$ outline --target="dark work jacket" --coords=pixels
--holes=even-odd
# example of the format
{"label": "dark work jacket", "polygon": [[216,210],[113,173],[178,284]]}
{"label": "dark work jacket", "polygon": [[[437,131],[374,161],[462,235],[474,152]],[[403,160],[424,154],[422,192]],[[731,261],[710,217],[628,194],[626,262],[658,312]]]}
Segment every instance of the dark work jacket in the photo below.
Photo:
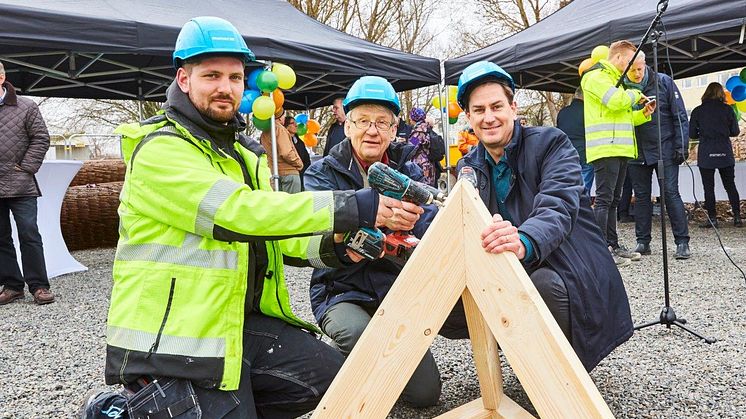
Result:
{"label": "dark work jacket", "polygon": [[33,100],[23,97],[18,97],[13,86],[7,81],[2,85],[6,90],[4,103],[0,108],[0,198],[29,197],[39,197],[41,193],[36,181],[35,176],[41,166],[50,144],[48,131],[38,107]]}
{"label": "dark work jacket", "polygon": [[[507,160],[513,174],[505,204],[517,228],[532,239],[537,258],[529,269],[548,267],[557,272],[564,281],[569,294],[572,346],[584,366],[589,371],[614,349],[633,334],[628,298],[621,277],[598,227],[595,223],[588,196],[584,194],[577,154],[566,135],[558,129],[546,127],[521,127],[516,124],[511,142],[506,148]],[[498,212],[495,193],[485,156],[486,151],[481,142],[459,162],[459,169],[465,165],[473,167],[476,173],[480,196],[493,215]]]}
{"label": "dark work jacket", "polygon": [[587,164],[586,157],[586,146],[584,122],[584,105],[582,100],[575,98],[569,105],[560,110],[557,117],[557,128],[563,131],[568,137],[578,153],[581,165]]}
{"label": "dark work jacket", "polygon": [[700,141],[697,153],[699,167],[707,169],[723,168],[735,165],[735,161],[730,137],[738,136],[739,132],[738,123],[733,109],[722,102],[715,100],[704,100],[701,105],[693,109],[691,116],[689,136]]}
{"label": "dark work jacket", "polygon": [[681,151],[684,156],[688,156],[689,130],[689,125],[685,106],[680,93],[673,80],[668,75],[654,72],[651,67],[647,67],[648,81],[642,91],[645,96],[650,97],[656,95],[655,85],[653,81],[657,79],[659,84],[659,95],[656,99],[656,109],[650,121],[635,127],[635,132],[638,149],[638,159],[630,160],[628,164],[640,164],[653,165],[659,160],[658,141],[657,114],[660,114],[661,134],[661,142],[664,164],[673,164],[676,150]]}
{"label": "dark work jacket", "polygon": [[306,169],[310,166],[311,162],[310,156],[306,147],[305,143],[299,137],[297,134],[293,134],[291,139],[296,150],[303,163],[303,168],[299,172],[301,179],[301,186],[303,186],[303,176]]}
{"label": "dark work jacket", "polygon": [[[342,268],[332,269],[314,269],[310,286],[310,301],[315,318],[319,323],[329,307],[341,302],[351,302],[361,305],[374,308],[379,305],[393,284],[401,269],[397,265],[386,259],[378,259],[374,261],[365,260]],[[351,141],[344,141],[332,149],[329,156],[313,163],[306,172],[304,178],[305,187],[309,191],[334,190],[358,190],[363,188],[363,179],[353,157]],[[423,175],[421,169],[413,163],[408,161],[414,151],[414,145],[392,142],[388,150],[389,166],[417,181],[423,181]],[[427,204],[413,232],[420,239],[438,211],[437,207]]]}
{"label": "dark work jacket", "polygon": [[344,123],[339,124],[336,120],[331,126],[328,131],[324,149],[323,156],[327,156],[332,148],[343,141],[346,137],[344,130]]}

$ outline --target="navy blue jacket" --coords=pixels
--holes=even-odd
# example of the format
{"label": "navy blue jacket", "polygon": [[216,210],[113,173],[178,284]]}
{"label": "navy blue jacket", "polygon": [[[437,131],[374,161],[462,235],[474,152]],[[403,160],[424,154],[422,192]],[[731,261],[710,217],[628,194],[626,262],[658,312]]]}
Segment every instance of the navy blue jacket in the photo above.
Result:
{"label": "navy blue jacket", "polygon": [[[340,302],[350,302],[369,307],[378,307],[393,284],[401,269],[391,261],[384,259],[378,259],[374,261],[364,261],[341,268],[331,269],[315,269],[312,275],[310,287],[310,300],[315,319],[320,322],[325,312],[332,306]],[[309,191],[334,190],[358,190],[363,188],[363,179],[354,160],[350,141],[343,141],[331,150],[329,156],[312,164],[306,172],[304,178],[305,189]],[[415,150],[414,146],[404,143],[391,143],[387,151],[390,166],[413,179],[419,181],[423,181],[423,174],[418,165],[408,161]],[[420,239],[425,231],[437,213],[437,208],[432,205],[422,207],[426,210],[415,225],[414,234]]]}
{"label": "navy blue jacket", "polygon": [[739,135],[739,129],[734,110],[724,103],[716,100],[704,100],[701,105],[693,109],[691,116],[690,129],[690,137],[700,140],[697,154],[699,167],[707,169],[723,168],[735,165],[732,144],[730,138]]}
{"label": "navy blue jacket", "polygon": [[328,130],[325,146],[323,152],[323,156],[327,156],[332,148],[343,141],[346,137],[344,130],[344,123],[340,123],[335,120]]}
{"label": "navy blue jacket", "polygon": [[586,157],[586,146],[584,122],[584,105],[582,100],[574,98],[571,104],[561,109],[557,116],[557,128],[563,131],[568,137],[578,153],[581,165],[587,164]]}
{"label": "navy blue jacket", "polygon": [[656,109],[652,116],[651,121],[635,127],[635,132],[638,149],[638,158],[629,162],[631,164],[641,164],[652,165],[656,164],[659,158],[658,147],[658,132],[656,115],[660,113],[661,133],[661,142],[664,164],[674,164],[675,150],[682,152],[684,156],[688,156],[689,140],[689,125],[685,106],[681,95],[672,78],[665,74],[654,72],[651,67],[647,67],[648,81],[641,92],[648,97],[656,95],[654,80],[658,79],[659,89],[659,95],[656,99]]}
{"label": "navy blue jacket", "polygon": [[[521,127],[516,124],[511,142],[506,148],[507,160],[513,174],[505,204],[518,230],[532,238],[538,258],[529,268],[548,267],[557,272],[563,279],[569,294],[572,346],[584,366],[589,371],[614,349],[632,335],[632,323],[628,299],[621,277],[598,227],[595,223],[588,196],[584,194],[577,153],[564,133],[556,128],[546,127]],[[486,150],[481,143],[459,162],[459,169],[465,165],[473,167],[476,172],[480,196],[492,214],[499,212],[494,189],[485,156]]]}

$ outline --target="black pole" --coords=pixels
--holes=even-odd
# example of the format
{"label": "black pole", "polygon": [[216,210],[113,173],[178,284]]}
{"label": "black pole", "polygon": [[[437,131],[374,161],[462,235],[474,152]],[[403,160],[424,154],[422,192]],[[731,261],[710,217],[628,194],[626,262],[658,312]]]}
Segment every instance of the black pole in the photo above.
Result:
{"label": "black pole", "polygon": [[[658,319],[635,327],[636,331],[651,326],[661,324],[670,329],[673,324],[710,344],[714,343],[717,339],[705,337],[685,326],[686,320],[682,318],[678,318],[670,304],[670,294],[667,247],[667,235],[665,218],[666,210],[666,198],[665,169],[662,151],[662,131],[660,117],[660,112],[657,108],[655,112],[656,117],[658,149],[659,157],[657,162],[656,171],[659,184],[660,196],[660,215],[663,267],[664,297],[664,305]],[[636,52],[622,75],[617,86],[619,86],[626,73],[632,65],[635,59],[645,42],[650,38],[653,50],[653,64],[651,79],[655,84],[655,99],[658,100],[660,96],[658,78],[658,55],[657,51],[660,34],[657,30],[657,26],[668,5],[668,0],[661,0],[658,4],[658,12],[640,43]]]}

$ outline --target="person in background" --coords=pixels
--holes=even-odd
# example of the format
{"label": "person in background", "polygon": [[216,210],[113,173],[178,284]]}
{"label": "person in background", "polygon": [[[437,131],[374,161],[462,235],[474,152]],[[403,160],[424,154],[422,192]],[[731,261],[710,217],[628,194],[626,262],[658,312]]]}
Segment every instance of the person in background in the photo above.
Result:
{"label": "person in background", "polygon": [[578,153],[581,167],[581,174],[584,185],[584,193],[589,196],[593,182],[594,176],[593,166],[586,161],[586,151],[583,106],[583,93],[582,88],[578,87],[575,92],[572,102],[567,106],[560,110],[557,117],[557,128],[565,132]]}
{"label": "person in background", "polygon": [[517,114],[516,119],[520,126],[524,127],[528,125],[528,118],[523,115],[518,115]]}
{"label": "person in background", "polygon": [[[297,152],[292,140],[290,134],[283,124],[285,120],[285,112],[283,108],[279,108],[275,114],[275,138],[277,145],[278,161],[279,190],[288,193],[300,193],[302,189],[300,177],[300,171],[304,165],[303,161]],[[269,168],[273,171],[272,139],[269,130],[261,133],[260,140],[261,144],[265,149],[267,156]]]}
{"label": "person in background", "polygon": [[436,162],[431,161],[431,150],[434,145],[434,140],[438,140],[442,143],[442,138],[432,138],[435,134],[429,125],[426,120],[426,115],[423,109],[415,107],[410,111],[409,118],[414,122],[408,142],[414,146],[414,152],[411,159],[423,172],[423,182],[432,186],[437,186],[437,180],[439,175],[436,168]]}
{"label": "person in background", "polygon": [[323,156],[328,155],[330,150],[337,144],[344,140],[346,137],[344,131],[344,125],[346,118],[342,105],[343,97],[338,97],[334,99],[332,106],[333,120],[332,124],[328,130],[324,147]]}
{"label": "person in background", "polygon": [[[651,225],[653,210],[651,198],[651,184],[654,172],[658,172],[658,161],[662,159],[665,181],[665,206],[676,245],[675,259],[687,259],[691,257],[687,214],[679,192],[679,165],[683,163],[688,153],[688,121],[685,106],[678,89],[670,76],[655,71],[645,63],[645,55],[641,50],[624,80],[625,87],[638,90],[648,97],[655,97],[657,88],[656,106],[651,122],[635,126],[635,133],[638,149],[638,158],[629,161],[627,167],[635,198],[635,208],[634,215],[637,244],[634,251],[643,255],[650,255]],[[659,152],[659,131],[657,121],[660,117],[660,138],[662,156]],[[643,105],[635,105],[640,110]]]}
{"label": "person in background", "polygon": [[[635,204],[632,203],[633,190],[632,181],[628,170],[624,182],[617,210],[617,221],[623,223],[630,223],[635,221]],[[628,169],[629,169],[630,164],[628,164]]]}
{"label": "person in background", "polygon": [[629,304],[622,279],[598,227],[595,223],[588,196],[583,191],[578,155],[564,132],[552,127],[522,127],[516,121],[515,85],[512,77],[495,63],[483,61],[469,65],[459,77],[457,99],[481,143],[459,162],[459,168],[472,167],[477,177],[478,194],[493,216],[493,221],[481,234],[481,246],[489,253],[513,252],[523,265],[544,302],[586,369],[590,370],[616,347],[628,339],[633,332]]}
{"label": "person in background", "polygon": [[286,115],[283,124],[291,136],[291,139],[298,155],[303,163],[303,168],[299,172],[301,184],[301,190],[305,190],[303,183],[303,175],[306,169],[310,166],[311,162],[310,156],[307,148],[305,144],[297,134],[297,124],[293,116]]}
{"label": "person in background", "polygon": [[[611,44],[608,59],[602,59],[583,74],[581,81],[584,98],[584,117],[586,140],[586,160],[593,165],[596,185],[596,196],[594,210],[596,221],[618,266],[628,264],[630,260],[641,260],[640,253],[631,251],[620,244],[617,232],[617,210],[627,169],[628,160],[637,157],[637,148],[634,127],[650,121],[650,116],[655,108],[655,102],[647,99],[639,90],[616,87],[617,82],[631,60],[636,49],[635,45],[628,41],[618,41]],[[644,102],[645,106],[642,110],[635,110],[633,105]]]}
{"label": "person in background", "polygon": [[707,211],[709,220],[699,226],[703,228],[718,227],[715,199],[714,182],[715,169],[719,172],[723,186],[727,193],[733,214],[735,227],[744,227],[740,211],[740,198],[735,182],[735,161],[730,137],[738,136],[739,132],[738,122],[732,108],[725,104],[725,97],[723,86],[718,83],[710,83],[702,96],[702,104],[692,110],[689,126],[689,136],[693,139],[700,139],[697,155],[699,169],[703,185],[705,202],[704,206]]}
{"label": "person in background", "polygon": [[[0,286],[4,286],[0,294],[0,305],[4,305],[24,298],[24,287],[28,287],[35,303],[39,305],[52,303],[56,300],[50,289],[46,268],[42,239],[37,225],[37,198],[42,195],[34,176],[41,166],[49,145],[49,135],[44,121],[36,103],[32,100],[17,95],[14,87],[6,78],[4,66],[0,62]],[[11,234],[11,211],[16,224],[20,244],[23,272],[19,268],[15,247]]]}

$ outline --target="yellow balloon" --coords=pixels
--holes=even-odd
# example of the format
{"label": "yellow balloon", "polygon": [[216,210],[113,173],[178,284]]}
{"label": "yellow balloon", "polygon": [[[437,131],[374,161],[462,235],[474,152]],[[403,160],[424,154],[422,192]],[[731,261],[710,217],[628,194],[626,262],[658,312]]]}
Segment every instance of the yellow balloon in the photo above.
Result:
{"label": "yellow balloon", "polygon": [[292,88],[296,82],[296,75],[293,69],[285,64],[279,63],[274,63],[272,67],[272,72],[277,76],[278,82],[278,87],[285,90]]}
{"label": "yellow balloon", "polygon": [[609,52],[609,48],[605,45],[599,45],[592,50],[591,57],[594,62],[598,62],[601,59],[608,59]]}
{"label": "yellow balloon", "polygon": [[441,103],[440,97],[438,96],[434,96],[431,102],[434,108],[439,109],[440,109]]}
{"label": "yellow balloon", "polygon": [[743,101],[739,102],[736,103],[736,105],[738,110],[742,112],[746,112],[746,100]]}
{"label": "yellow balloon", "polygon": [[263,120],[270,119],[274,115],[275,111],[275,104],[273,100],[269,97],[265,96],[259,96],[254,102],[252,106],[252,111],[254,116],[259,119]]}
{"label": "yellow balloon", "polygon": [[448,91],[447,89],[448,95],[449,102],[450,101],[455,101],[457,96],[458,89],[457,86],[448,86]]}

